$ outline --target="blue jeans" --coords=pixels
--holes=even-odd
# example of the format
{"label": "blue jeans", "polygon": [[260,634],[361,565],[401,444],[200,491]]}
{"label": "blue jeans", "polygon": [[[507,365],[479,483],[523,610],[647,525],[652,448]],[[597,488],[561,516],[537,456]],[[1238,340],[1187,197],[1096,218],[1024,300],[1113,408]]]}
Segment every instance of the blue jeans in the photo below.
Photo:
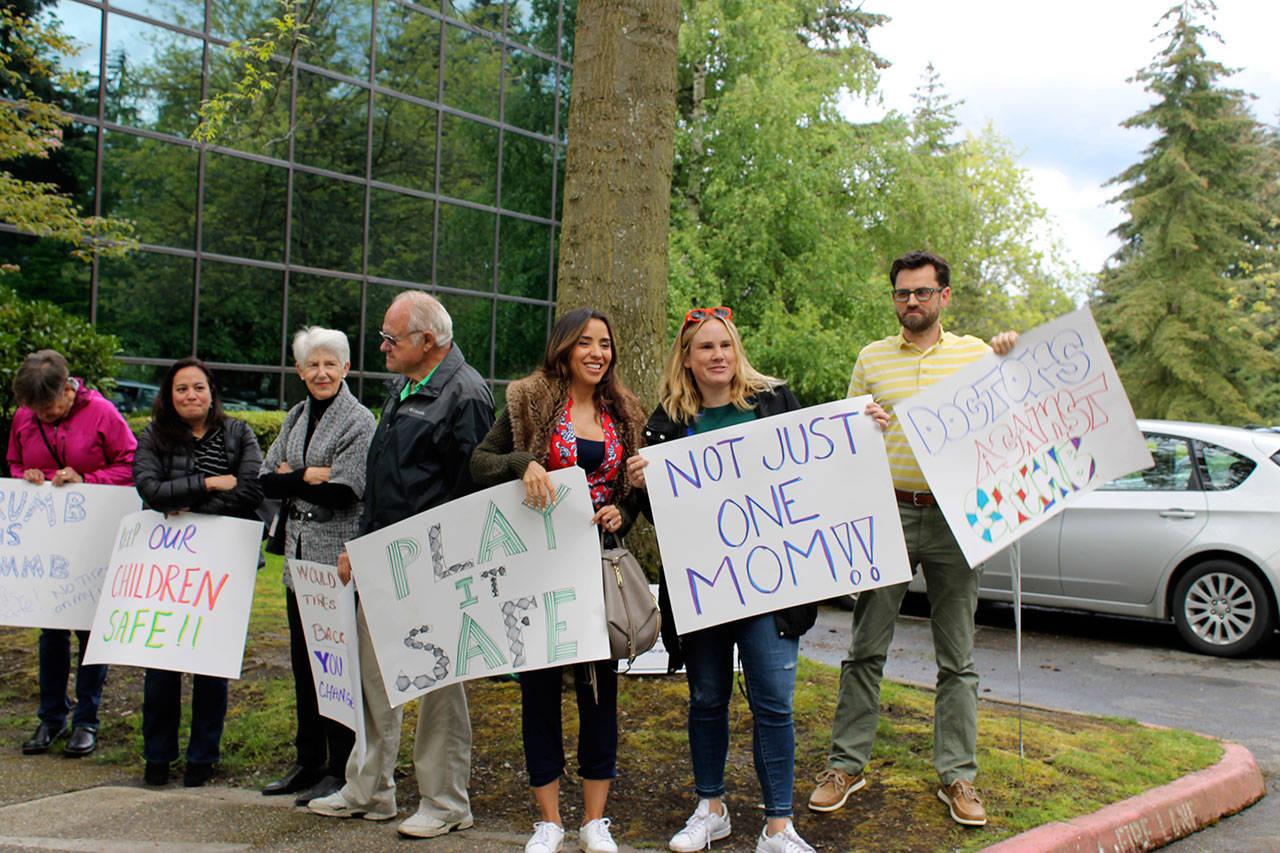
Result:
{"label": "blue jeans", "polygon": [[[143,718],[144,760],[150,763],[168,763],[176,760],[179,754],[178,739],[181,710],[182,672],[146,668],[144,679]],[[228,683],[227,678],[193,674],[191,728],[186,755],[188,763],[215,764],[220,758],[220,742],[227,707]]]}
{"label": "blue jeans", "polygon": [[[70,631],[63,629],[43,629],[38,640],[40,704],[38,714],[40,720],[55,730],[63,726],[72,707],[66,693],[71,661]],[[89,631],[76,631],[79,644],[75,685],[76,702],[72,716],[72,725],[96,731],[99,726],[98,710],[107,673],[107,665],[83,665],[83,659],[89,639]]]}
{"label": "blue jeans", "polygon": [[738,644],[748,701],[753,717],[753,758],[762,791],[766,817],[791,817],[794,780],[795,735],[792,716],[798,646],[798,639],[779,637],[772,614],[764,614],[686,634],[682,638],[690,696],[688,730],[697,797],[714,798],[725,796],[724,780],[729,741],[729,707],[733,683],[733,646]]}

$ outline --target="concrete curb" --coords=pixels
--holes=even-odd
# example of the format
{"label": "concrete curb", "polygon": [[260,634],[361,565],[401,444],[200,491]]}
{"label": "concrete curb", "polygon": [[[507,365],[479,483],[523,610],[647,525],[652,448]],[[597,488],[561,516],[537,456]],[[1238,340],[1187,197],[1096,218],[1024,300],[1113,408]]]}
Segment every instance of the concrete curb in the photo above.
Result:
{"label": "concrete curb", "polygon": [[1123,853],[1153,849],[1190,834],[1255,802],[1265,795],[1265,781],[1251,753],[1242,745],[1224,742],[1224,755],[1218,764],[1079,818],[1045,824],[986,848],[987,853],[1098,853],[1103,850]]}

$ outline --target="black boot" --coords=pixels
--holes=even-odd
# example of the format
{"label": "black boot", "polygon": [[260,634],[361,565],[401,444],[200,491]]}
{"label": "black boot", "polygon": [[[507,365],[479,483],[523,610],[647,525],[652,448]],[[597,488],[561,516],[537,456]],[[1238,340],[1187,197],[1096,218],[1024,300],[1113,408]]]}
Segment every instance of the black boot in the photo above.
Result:
{"label": "black boot", "polygon": [[267,784],[262,790],[263,794],[269,796],[291,794],[312,787],[323,775],[323,768],[308,768],[300,764],[294,764],[282,777]]}
{"label": "black boot", "polygon": [[28,755],[41,754],[47,752],[52,742],[65,735],[67,731],[65,723],[59,724],[56,728],[41,721],[37,727],[32,737],[22,744],[22,753]]}
{"label": "black boot", "polygon": [[94,752],[96,745],[96,731],[82,726],[74,727],[64,751],[64,756],[75,758],[87,756]]}

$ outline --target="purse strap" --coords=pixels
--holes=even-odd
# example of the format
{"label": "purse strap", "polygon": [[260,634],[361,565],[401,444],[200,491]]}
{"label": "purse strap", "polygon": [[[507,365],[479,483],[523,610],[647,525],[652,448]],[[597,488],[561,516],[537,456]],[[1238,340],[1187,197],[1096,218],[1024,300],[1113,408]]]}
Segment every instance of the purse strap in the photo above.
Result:
{"label": "purse strap", "polygon": [[601,538],[602,546],[608,547],[608,538],[612,536],[614,543],[614,547],[620,549],[625,549],[626,547],[623,538],[615,531],[606,531],[602,533]]}

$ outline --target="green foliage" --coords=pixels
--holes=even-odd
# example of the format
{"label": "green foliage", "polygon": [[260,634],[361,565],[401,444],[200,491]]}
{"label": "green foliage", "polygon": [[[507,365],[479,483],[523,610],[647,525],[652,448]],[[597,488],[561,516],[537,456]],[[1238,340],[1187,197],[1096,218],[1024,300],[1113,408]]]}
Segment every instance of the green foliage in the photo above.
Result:
{"label": "green foliage", "polygon": [[87,384],[108,392],[114,386],[111,380],[118,368],[118,363],[113,357],[120,345],[114,336],[98,334],[91,324],[81,319],[65,314],[61,308],[49,302],[24,300],[8,287],[0,286],[0,406],[0,421],[4,421],[5,431],[16,405],[12,391],[13,376],[24,358],[38,349],[55,349],[67,359],[71,375],[82,378]]}
{"label": "green foliage", "polygon": [[[261,450],[265,453],[278,435],[287,412],[272,410],[266,411],[236,411],[226,413],[231,417],[242,420],[249,425]],[[140,437],[152,420],[150,414],[133,414],[125,419],[127,424],[136,437]]]}
{"label": "green foliage", "polygon": [[1206,57],[1202,41],[1218,37],[1206,26],[1214,9],[1213,3],[1190,0],[1166,13],[1168,43],[1151,64],[1134,78],[1158,99],[1151,106],[1126,121],[1125,125],[1159,132],[1140,160],[1115,178],[1128,218],[1115,230],[1125,243],[1115,257],[1116,265],[1104,272],[1096,313],[1103,332],[1113,344],[1117,365],[1136,413],[1142,416],[1238,423],[1259,419],[1258,390],[1271,384],[1278,361],[1266,346],[1267,334],[1254,324],[1268,312],[1241,310],[1250,292],[1266,282],[1236,285],[1275,254],[1275,146],[1249,112],[1246,93],[1220,84],[1231,72]]}

